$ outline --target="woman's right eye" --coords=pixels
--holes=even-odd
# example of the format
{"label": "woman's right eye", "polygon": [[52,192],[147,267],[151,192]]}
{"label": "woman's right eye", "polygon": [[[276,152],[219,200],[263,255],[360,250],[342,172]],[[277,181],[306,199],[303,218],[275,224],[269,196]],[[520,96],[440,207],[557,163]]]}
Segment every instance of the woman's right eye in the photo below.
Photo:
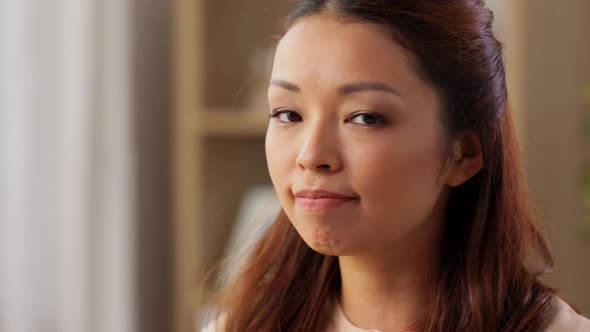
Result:
{"label": "woman's right eye", "polygon": [[280,122],[289,123],[294,122],[301,121],[301,116],[297,113],[293,111],[284,110],[282,111],[275,111],[268,117],[274,118],[278,118]]}

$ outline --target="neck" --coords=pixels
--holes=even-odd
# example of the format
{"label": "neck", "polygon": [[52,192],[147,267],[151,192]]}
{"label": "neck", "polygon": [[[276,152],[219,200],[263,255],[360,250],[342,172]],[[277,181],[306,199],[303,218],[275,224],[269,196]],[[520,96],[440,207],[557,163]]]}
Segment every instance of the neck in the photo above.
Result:
{"label": "neck", "polygon": [[342,286],[340,302],[343,311],[347,318],[356,326],[367,329],[377,329],[383,331],[406,331],[424,317],[434,290],[439,271],[440,235],[441,219],[434,221],[428,221],[425,225],[402,241],[397,241],[394,247],[384,248],[376,252],[350,256],[339,256],[339,262]]}

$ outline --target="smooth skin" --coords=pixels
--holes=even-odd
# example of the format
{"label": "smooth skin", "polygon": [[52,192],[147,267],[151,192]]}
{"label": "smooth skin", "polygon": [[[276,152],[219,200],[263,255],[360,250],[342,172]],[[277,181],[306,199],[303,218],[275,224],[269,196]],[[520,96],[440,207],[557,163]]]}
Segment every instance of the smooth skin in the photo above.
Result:
{"label": "smooth skin", "polygon": [[[339,256],[342,281],[341,306],[348,319],[358,327],[392,331],[403,331],[423,315],[437,272],[442,222],[450,188],[462,184],[482,169],[482,160],[477,139],[470,135],[468,140],[449,139],[441,120],[441,102],[433,88],[418,75],[406,50],[396,43],[389,33],[378,25],[348,20],[329,14],[320,14],[304,18],[292,26],[277,46],[268,93],[270,110],[275,116],[270,119],[266,137],[266,157],[271,178],[284,211],[303,240],[313,249],[323,254]],[[312,210],[298,205],[294,193],[303,189],[323,189],[356,198],[336,207]],[[447,156],[447,146],[451,146],[452,156]]]}

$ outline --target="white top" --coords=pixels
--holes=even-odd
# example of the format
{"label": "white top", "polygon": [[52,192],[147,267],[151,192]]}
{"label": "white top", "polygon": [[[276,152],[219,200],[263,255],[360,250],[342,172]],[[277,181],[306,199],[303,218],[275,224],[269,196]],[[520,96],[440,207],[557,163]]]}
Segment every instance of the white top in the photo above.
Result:
{"label": "white top", "polygon": [[[544,332],[590,332],[590,321],[585,317],[578,314],[565,302],[560,298],[556,296],[557,306],[557,313],[554,319],[545,330]],[[333,318],[326,332],[383,332],[377,329],[361,328],[356,326],[350,322],[343,312],[338,302],[336,302]],[[223,332],[219,327],[221,325],[218,321],[214,321],[204,328],[201,332]],[[220,319],[222,321],[224,316],[222,315]]]}
{"label": "white top", "polygon": [[[545,332],[590,332],[590,320],[583,316],[579,315],[565,302],[560,298],[556,296],[557,312],[554,319],[545,330]],[[382,332],[381,330],[368,328],[361,328],[354,325],[345,315],[341,309],[340,304],[336,301],[334,317],[331,324],[326,332]]]}
{"label": "white top", "polygon": [[560,332],[571,331],[590,332],[590,322],[587,318],[576,313],[568,304],[564,302],[561,298],[557,297],[558,307],[558,312],[556,317],[551,324],[547,327],[546,332]]}

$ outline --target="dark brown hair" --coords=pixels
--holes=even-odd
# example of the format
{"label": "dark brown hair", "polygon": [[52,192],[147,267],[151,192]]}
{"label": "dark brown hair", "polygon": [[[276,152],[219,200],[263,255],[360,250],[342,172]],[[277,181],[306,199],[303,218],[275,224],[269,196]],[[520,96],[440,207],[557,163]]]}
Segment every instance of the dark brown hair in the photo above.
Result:
{"label": "dark brown hair", "polygon": [[[541,283],[536,277],[554,264],[539,229],[519,161],[519,151],[509,111],[501,45],[494,36],[492,30],[493,13],[479,0],[302,0],[287,20],[285,32],[300,19],[322,13],[329,13],[345,19],[375,23],[388,29],[394,41],[408,50],[415,63],[416,72],[438,92],[442,105],[441,120],[445,126],[449,139],[472,133],[479,137],[484,164],[481,171],[465,183],[452,189],[444,222],[442,266],[429,312],[420,326],[420,331],[537,331],[550,319],[553,290]],[[323,255],[307,247],[282,210],[273,225],[254,249],[241,272],[226,288],[221,303],[225,316],[225,331],[322,331],[331,317],[330,309],[340,289],[340,274],[337,257]]]}

